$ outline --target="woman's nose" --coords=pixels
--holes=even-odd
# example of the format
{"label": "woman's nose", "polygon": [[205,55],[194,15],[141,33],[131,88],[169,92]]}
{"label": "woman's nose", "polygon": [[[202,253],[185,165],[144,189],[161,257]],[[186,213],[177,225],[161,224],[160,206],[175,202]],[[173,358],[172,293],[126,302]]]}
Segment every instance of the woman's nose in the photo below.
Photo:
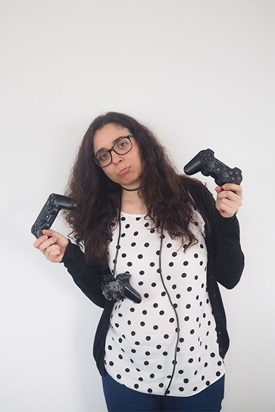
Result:
{"label": "woman's nose", "polygon": [[113,151],[112,154],[112,160],[113,164],[116,164],[122,161],[123,160],[123,156],[118,154]]}

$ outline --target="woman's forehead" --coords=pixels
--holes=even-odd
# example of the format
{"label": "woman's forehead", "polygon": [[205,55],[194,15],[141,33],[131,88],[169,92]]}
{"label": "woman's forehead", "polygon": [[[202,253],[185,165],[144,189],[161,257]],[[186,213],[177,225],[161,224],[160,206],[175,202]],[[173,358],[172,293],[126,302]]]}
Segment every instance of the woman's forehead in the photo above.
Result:
{"label": "woman's forehead", "polygon": [[97,151],[102,148],[106,148],[107,149],[111,147],[119,137],[126,136],[129,134],[129,130],[126,128],[122,126],[115,124],[111,123],[106,125],[105,125],[100,129],[95,132],[93,142],[94,147],[94,151]]}

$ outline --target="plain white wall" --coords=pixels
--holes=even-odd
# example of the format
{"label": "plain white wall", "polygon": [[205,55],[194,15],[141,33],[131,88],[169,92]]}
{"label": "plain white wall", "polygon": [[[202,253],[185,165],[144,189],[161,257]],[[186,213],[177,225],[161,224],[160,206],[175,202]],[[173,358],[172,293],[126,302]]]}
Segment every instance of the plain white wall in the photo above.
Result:
{"label": "plain white wall", "polygon": [[[239,215],[246,266],[241,282],[233,291],[222,289],[232,343],[226,358],[227,373],[224,412],[262,412],[275,410],[274,387],[274,206],[273,151],[271,145],[274,135],[274,0],[91,0],[1,1],[0,19],[1,182],[0,291],[1,348],[0,353],[0,412],[102,412],[106,410],[99,377],[92,355],[93,338],[101,310],[93,305],[74,284],[62,265],[49,264],[32,246],[34,241],[30,228],[50,193],[63,193],[73,160],[83,135],[94,117],[109,110],[123,111],[135,117],[153,129],[167,148],[179,170],[201,149],[211,147],[220,160],[243,170],[244,203]],[[54,228],[66,234],[69,230],[58,216]],[[212,179],[197,175],[213,189]]]}

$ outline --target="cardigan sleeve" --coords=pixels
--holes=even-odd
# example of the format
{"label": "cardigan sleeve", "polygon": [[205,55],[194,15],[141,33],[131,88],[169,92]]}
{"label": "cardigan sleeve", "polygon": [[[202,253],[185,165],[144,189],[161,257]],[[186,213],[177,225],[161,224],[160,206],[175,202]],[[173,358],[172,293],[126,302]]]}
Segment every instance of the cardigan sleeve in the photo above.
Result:
{"label": "cardigan sleeve", "polygon": [[101,274],[93,267],[87,264],[85,260],[85,255],[81,250],[79,246],[69,242],[67,247],[62,261],[64,265],[67,269],[76,284],[89,299],[98,306],[103,308],[106,301],[101,291]]}
{"label": "cardigan sleeve", "polygon": [[216,208],[215,200],[213,195],[205,185],[196,183],[194,186],[189,186],[189,191],[199,210],[208,223],[206,226],[206,241],[208,252],[208,275],[215,280],[228,289],[231,289],[237,285],[241,277],[244,267],[244,256],[240,242],[240,226],[236,215],[230,218],[225,218],[220,215]]}
{"label": "cardigan sleeve", "polygon": [[212,234],[210,231],[210,250],[213,254],[212,261],[213,276],[219,283],[228,289],[234,288],[238,283],[241,277],[244,267],[244,256],[240,242],[240,226],[236,215],[231,218],[225,218],[221,216],[217,210],[215,210],[214,224],[212,227]]}

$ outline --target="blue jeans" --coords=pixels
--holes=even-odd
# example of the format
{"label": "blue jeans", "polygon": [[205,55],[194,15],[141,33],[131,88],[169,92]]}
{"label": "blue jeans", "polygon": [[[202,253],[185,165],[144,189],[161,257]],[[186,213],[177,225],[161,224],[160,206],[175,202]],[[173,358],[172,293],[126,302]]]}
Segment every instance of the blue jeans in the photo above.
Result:
{"label": "blue jeans", "polygon": [[102,377],[103,389],[108,412],[221,412],[221,406],[224,395],[224,376],[201,392],[193,396],[186,397],[161,396],[138,392],[128,388],[112,379],[108,374]]}

